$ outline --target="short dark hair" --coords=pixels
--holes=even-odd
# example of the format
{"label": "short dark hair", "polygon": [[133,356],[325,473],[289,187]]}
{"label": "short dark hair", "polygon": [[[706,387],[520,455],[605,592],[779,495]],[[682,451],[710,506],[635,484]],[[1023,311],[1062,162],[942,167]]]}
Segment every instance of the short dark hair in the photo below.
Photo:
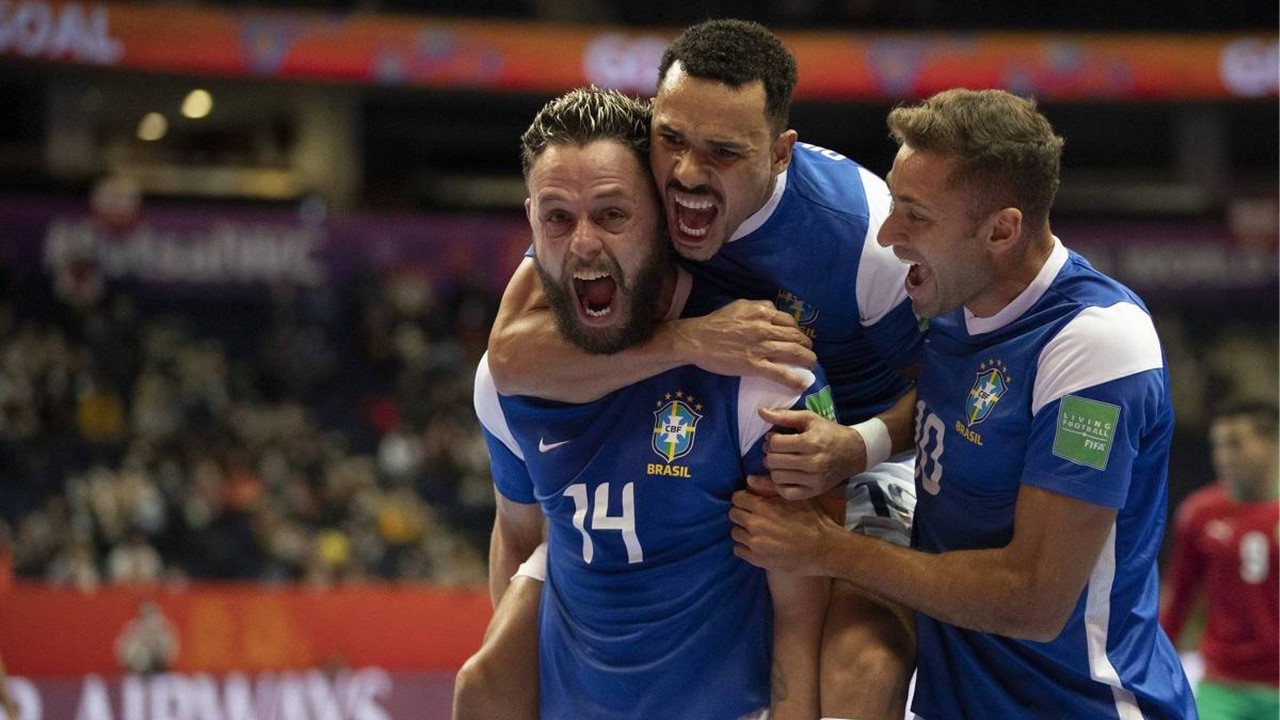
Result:
{"label": "short dark hair", "polygon": [[671,66],[678,61],[690,76],[713,80],[735,88],[757,81],[762,81],[766,96],[765,115],[776,134],[787,129],[792,96],[797,80],[796,64],[793,56],[775,35],[759,23],[735,19],[716,19],[693,25],[680,34],[666,50],[659,65],[658,82],[660,86]]}
{"label": "short dark hair", "polygon": [[539,110],[528,129],[521,135],[521,155],[523,172],[526,178],[535,160],[550,145],[568,145],[582,147],[597,140],[615,140],[630,148],[636,155],[642,167],[648,167],[649,135],[652,113],[649,103],[613,90],[601,89],[593,86],[578,88],[550,101]]}
{"label": "short dark hair", "polygon": [[1280,409],[1275,402],[1263,400],[1244,400],[1225,404],[1215,409],[1212,414],[1211,422],[1231,418],[1244,418],[1248,420],[1257,434],[1272,439],[1276,439],[1280,430]]}
{"label": "short dark hair", "polygon": [[895,107],[886,119],[891,136],[898,144],[957,159],[957,163],[948,182],[952,188],[962,183],[973,190],[969,213],[975,221],[1003,207],[1015,206],[1024,214],[1024,228],[1034,231],[1045,225],[1059,186],[1060,163],[1064,140],[1055,133],[1047,118],[1038,111],[1034,100],[1022,98],[1002,90],[981,90],[953,89],[938,93],[915,105]]}

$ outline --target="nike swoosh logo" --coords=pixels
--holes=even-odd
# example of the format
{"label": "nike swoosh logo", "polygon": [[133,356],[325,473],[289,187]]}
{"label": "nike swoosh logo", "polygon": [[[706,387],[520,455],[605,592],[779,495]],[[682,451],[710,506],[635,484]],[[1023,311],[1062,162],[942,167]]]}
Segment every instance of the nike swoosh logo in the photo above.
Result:
{"label": "nike swoosh logo", "polygon": [[560,446],[567,444],[570,440],[568,440],[547,444],[544,439],[540,438],[539,443],[539,450],[541,453],[545,453]]}

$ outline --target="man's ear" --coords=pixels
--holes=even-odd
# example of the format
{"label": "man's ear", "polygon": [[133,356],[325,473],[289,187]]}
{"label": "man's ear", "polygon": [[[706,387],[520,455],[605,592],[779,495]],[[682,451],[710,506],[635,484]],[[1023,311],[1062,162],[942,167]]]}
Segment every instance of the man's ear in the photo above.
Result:
{"label": "man's ear", "polygon": [[1012,207],[1007,207],[995,212],[988,220],[990,226],[986,240],[988,247],[996,254],[1002,253],[1017,245],[1023,235],[1023,215],[1020,209]]}
{"label": "man's ear", "polygon": [[524,207],[526,215],[526,219],[530,222],[532,228],[533,223],[532,210],[532,203],[531,198],[526,198],[524,202]]}
{"label": "man's ear", "polygon": [[798,138],[797,132],[791,128],[780,134],[773,142],[770,149],[771,157],[771,166],[773,174],[778,174],[785,170],[790,164],[793,150]]}

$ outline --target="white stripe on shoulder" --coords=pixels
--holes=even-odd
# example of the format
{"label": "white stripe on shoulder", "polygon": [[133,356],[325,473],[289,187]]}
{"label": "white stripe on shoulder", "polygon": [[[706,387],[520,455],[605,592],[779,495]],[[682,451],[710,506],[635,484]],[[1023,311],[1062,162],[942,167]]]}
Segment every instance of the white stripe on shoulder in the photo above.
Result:
{"label": "white stripe on shoulder", "polygon": [[486,351],[479,362],[475,375],[473,402],[477,417],[483,426],[496,437],[519,459],[524,460],[523,452],[514,437],[508,425],[503,411],[499,402],[498,395],[490,370]]}
{"label": "white stripe on shoulder", "polygon": [[868,208],[868,230],[863,242],[854,289],[862,326],[871,326],[907,299],[904,282],[909,266],[897,258],[889,248],[882,247],[877,240],[879,229],[890,212],[891,197],[884,180],[864,168],[859,168]]}
{"label": "white stripe on shoulder", "polygon": [[1031,409],[1033,415],[1046,405],[1070,393],[1145,371],[1164,367],[1161,346],[1150,316],[1138,306],[1129,302],[1121,302],[1108,307],[1087,307],[1074,317],[1040,352]]}
{"label": "white stripe on shoulder", "polygon": [[[746,376],[741,379],[738,396],[738,417],[740,448],[740,456],[745,456],[747,452],[772,426],[759,416],[758,410],[763,407],[775,409],[784,409],[792,407],[802,394],[783,384],[757,376]],[[791,371],[805,379],[807,385],[811,385],[817,380],[813,372],[805,368],[794,366]]]}

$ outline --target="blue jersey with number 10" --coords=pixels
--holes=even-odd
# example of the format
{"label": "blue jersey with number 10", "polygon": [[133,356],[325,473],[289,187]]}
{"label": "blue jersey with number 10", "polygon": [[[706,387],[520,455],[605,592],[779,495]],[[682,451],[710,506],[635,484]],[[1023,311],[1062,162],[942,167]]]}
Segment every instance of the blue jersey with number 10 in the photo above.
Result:
{"label": "blue jersey with number 10", "polygon": [[923,552],[940,552],[1003,547],[1012,539],[1018,490],[1025,484],[1117,510],[1115,525],[1060,636],[1049,642],[1032,642],[968,630],[918,614],[918,678],[912,710],[923,718],[1194,719],[1195,706],[1177,654],[1156,621],[1158,583],[1155,562],[1165,524],[1167,456],[1173,425],[1168,378],[1159,341],[1147,310],[1130,291],[1098,272],[1055,240],[1055,249],[1034,282],[1006,308],[991,318],[975,318],[962,308],[932,320],[927,334],[920,375],[917,426],[917,517],[914,542]]}

